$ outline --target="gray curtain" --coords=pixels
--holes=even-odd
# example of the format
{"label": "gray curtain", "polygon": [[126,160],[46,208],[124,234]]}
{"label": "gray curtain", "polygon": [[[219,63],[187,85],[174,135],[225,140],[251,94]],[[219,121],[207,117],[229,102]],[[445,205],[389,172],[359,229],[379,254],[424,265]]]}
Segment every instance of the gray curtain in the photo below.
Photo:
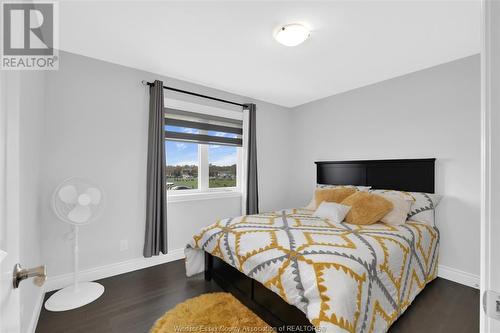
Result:
{"label": "gray curtain", "polygon": [[258,191],[257,157],[256,123],[256,104],[248,104],[244,106],[248,109],[249,115],[249,120],[247,138],[248,136],[248,145],[247,149],[248,153],[247,164],[247,182],[246,205],[246,214],[259,214]]}
{"label": "gray curtain", "polygon": [[149,121],[148,135],[147,186],[146,221],[146,227],[144,248],[143,253],[144,257],[150,257],[160,253],[167,254],[167,214],[165,161],[166,161],[164,129],[164,105],[163,82],[156,80],[150,88]]}

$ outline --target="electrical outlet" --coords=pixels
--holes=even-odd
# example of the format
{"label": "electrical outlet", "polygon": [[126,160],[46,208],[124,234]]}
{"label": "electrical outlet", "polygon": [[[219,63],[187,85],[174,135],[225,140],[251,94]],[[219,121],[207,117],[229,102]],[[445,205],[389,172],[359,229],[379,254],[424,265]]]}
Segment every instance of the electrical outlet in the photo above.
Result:
{"label": "electrical outlet", "polygon": [[490,290],[488,290],[484,292],[483,299],[483,307],[485,312],[487,316],[493,319],[500,320],[500,293]]}
{"label": "electrical outlet", "polygon": [[120,251],[124,251],[128,250],[128,240],[121,240],[120,243]]}

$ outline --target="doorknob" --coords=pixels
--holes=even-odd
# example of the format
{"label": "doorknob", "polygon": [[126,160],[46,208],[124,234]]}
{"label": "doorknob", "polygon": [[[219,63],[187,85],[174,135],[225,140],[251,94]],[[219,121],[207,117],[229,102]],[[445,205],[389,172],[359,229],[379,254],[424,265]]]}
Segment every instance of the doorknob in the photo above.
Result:
{"label": "doorknob", "polygon": [[28,278],[34,277],[33,283],[38,286],[41,287],[44,283],[46,279],[46,268],[44,264],[40,266],[28,269],[23,268],[19,263],[14,266],[13,277],[13,286],[15,289],[19,287],[20,282]]}

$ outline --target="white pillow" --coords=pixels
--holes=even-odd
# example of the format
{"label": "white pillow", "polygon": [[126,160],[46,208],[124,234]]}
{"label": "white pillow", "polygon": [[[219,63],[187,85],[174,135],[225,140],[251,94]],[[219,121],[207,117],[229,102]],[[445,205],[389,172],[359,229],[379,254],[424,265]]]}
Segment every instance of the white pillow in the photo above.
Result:
{"label": "white pillow", "polygon": [[371,186],[366,186],[348,185],[338,185],[322,184],[318,184],[317,183],[316,188],[350,188],[354,187],[355,188],[359,191],[369,191],[371,188]]}
{"label": "white pillow", "polygon": [[313,214],[313,216],[328,219],[333,222],[338,223],[342,222],[349,211],[351,207],[333,202],[322,202]]}
{"label": "white pillow", "polygon": [[382,196],[393,204],[393,209],[381,219],[381,222],[391,225],[401,225],[405,223],[413,201],[410,197],[402,197],[392,192],[387,192],[385,193],[378,193],[378,195]]}
{"label": "white pillow", "polygon": [[412,204],[407,216],[407,220],[425,223],[435,227],[435,210],[442,198],[442,196],[438,194],[425,193],[421,192],[407,192],[391,190],[371,190],[370,192],[378,194],[385,193],[392,193],[398,195],[402,198],[409,198],[412,200]]}
{"label": "white pillow", "polygon": [[[371,188],[371,186],[365,186],[345,185],[337,185],[321,184],[317,184],[316,189],[338,188],[356,188],[358,192],[359,191],[369,191]],[[313,193],[313,195],[312,199],[309,204],[305,207],[303,208],[311,210],[317,209],[316,208],[315,193]]]}

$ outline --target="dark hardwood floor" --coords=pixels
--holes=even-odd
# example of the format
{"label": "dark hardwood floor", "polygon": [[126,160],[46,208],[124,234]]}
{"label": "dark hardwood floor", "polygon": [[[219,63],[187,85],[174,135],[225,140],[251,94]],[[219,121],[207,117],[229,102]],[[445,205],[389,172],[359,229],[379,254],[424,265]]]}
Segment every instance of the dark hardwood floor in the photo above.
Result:
{"label": "dark hardwood floor", "polygon": [[[78,309],[59,313],[42,310],[36,332],[43,333],[138,333],[148,332],[153,323],[168,310],[186,299],[208,292],[221,291],[214,281],[205,282],[202,275],[190,278],[185,277],[184,260],[173,262],[101,280],[99,282],[105,286],[106,290],[103,296],[93,303]],[[479,294],[477,290],[438,278],[427,286],[407,310],[390,329],[390,333],[452,332],[456,333],[479,332]]]}

